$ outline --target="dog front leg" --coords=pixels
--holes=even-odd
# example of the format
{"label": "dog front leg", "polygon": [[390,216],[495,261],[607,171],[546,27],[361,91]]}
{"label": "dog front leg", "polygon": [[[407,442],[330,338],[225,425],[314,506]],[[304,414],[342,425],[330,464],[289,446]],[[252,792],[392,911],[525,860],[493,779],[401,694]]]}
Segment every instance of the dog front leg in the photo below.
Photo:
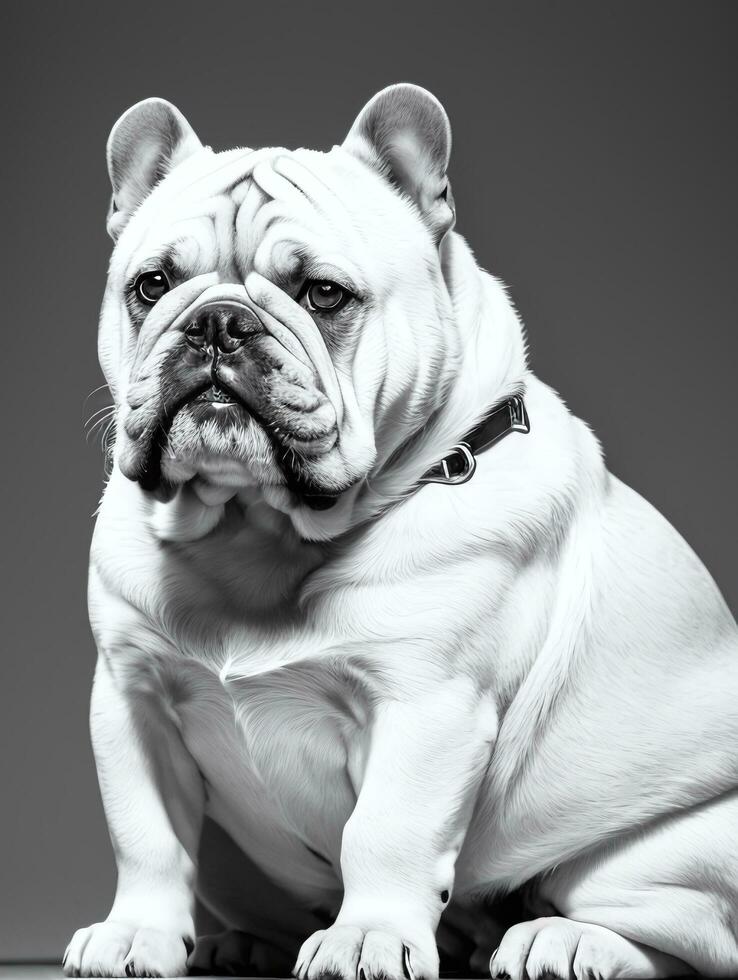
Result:
{"label": "dog front leg", "polygon": [[92,740],[103,802],[118,869],[116,896],[107,919],[76,932],[64,957],[64,971],[67,976],[177,976],[185,974],[188,954],[194,944],[194,898],[195,862],[204,808],[204,791],[200,774],[181,741],[177,728],[166,718],[160,705],[153,711],[152,695],[129,685],[131,671],[125,655],[108,658],[100,654],[93,687],[90,719]]}
{"label": "dog front leg", "polygon": [[301,980],[313,980],[326,974],[341,977],[345,980],[412,977],[431,980],[439,975],[435,933],[441,915],[450,899],[454,883],[455,863],[467,829],[480,780],[489,760],[497,729],[497,714],[490,700],[481,696],[468,678],[456,678],[429,692],[379,704],[374,711],[368,756],[356,806],[343,831],[341,860],[345,897],[335,923],[329,929],[316,932],[303,944],[294,971]]}

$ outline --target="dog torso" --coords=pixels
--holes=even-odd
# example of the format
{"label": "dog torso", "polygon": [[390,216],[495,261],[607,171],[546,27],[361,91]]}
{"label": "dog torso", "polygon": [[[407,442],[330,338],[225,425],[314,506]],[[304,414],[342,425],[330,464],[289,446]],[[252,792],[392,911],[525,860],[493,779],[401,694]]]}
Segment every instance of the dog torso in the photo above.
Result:
{"label": "dog torso", "polygon": [[[306,882],[320,881],[320,887],[340,887],[339,856],[342,827],[353,806],[360,781],[372,699],[397,696],[425,671],[449,678],[465,676],[490,697],[490,710],[497,713],[511,698],[547,629],[553,603],[559,541],[547,540],[535,559],[529,554],[534,542],[521,539],[512,550],[504,545],[511,514],[547,507],[567,509],[567,500],[546,499],[532,483],[524,493],[512,493],[509,463],[518,455],[521,472],[535,465],[533,455],[548,455],[549,428],[560,428],[601,466],[595,442],[546,387],[532,380],[526,401],[540,415],[537,430],[522,448],[512,437],[481,459],[474,480],[463,487],[427,486],[368,529],[360,529],[338,545],[304,543],[289,533],[288,520],[251,493],[231,502],[220,528],[196,542],[162,542],[155,532],[157,505],[115,473],[105,491],[93,545],[90,597],[92,625],[102,649],[124,649],[132,686],[155,692],[162,708],[175,716],[183,738],[208,781],[211,808],[261,864],[269,860],[263,836],[274,835],[277,861],[269,870],[298,891],[303,890],[293,851],[312,867]],[[315,861],[304,843],[331,861]],[[287,855],[284,834],[298,842]]]}
{"label": "dog torso", "polygon": [[[595,439],[549,389],[530,376],[525,397],[536,425],[529,437],[506,440],[483,457],[474,480],[460,487],[428,486],[338,545],[302,542],[289,532],[288,521],[251,491],[232,501],[219,529],[196,542],[163,542],[156,534],[158,505],[116,474],[106,490],[93,547],[91,617],[101,648],[120,648],[120,637],[136,632],[135,652],[126,663],[130,685],[156,697],[160,710],[170,713],[207,782],[209,812],[268,874],[312,905],[331,907],[340,893],[340,836],[360,789],[373,700],[398,697],[421,672],[468,678],[488,699],[499,733],[459,865],[456,890],[506,890],[577,854],[613,833],[619,833],[690,798],[699,803],[702,790],[674,759],[713,751],[704,739],[717,738],[715,757],[723,789],[736,779],[729,743],[720,744],[727,714],[733,711],[723,671],[735,670],[731,621],[708,575],[678,535],[647,503],[606,472]],[[706,648],[713,652],[702,690],[727,699],[713,708],[717,726],[696,725],[678,688],[689,684]],[[654,589],[655,579],[677,566],[683,573],[678,588]],[[602,777],[613,766],[631,775],[622,785]],[[548,474],[550,484],[528,480],[531,472]]]}

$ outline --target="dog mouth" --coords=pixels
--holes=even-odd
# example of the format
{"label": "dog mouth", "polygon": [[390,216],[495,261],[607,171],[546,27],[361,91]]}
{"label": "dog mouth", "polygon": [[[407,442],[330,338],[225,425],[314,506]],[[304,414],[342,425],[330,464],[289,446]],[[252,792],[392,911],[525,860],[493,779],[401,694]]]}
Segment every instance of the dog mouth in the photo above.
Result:
{"label": "dog mouth", "polygon": [[203,402],[215,405],[237,405],[238,403],[233,395],[214,384],[213,383],[210,387],[198,395],[194,400],[195,403],[199,402]]}
{"label": "dog mouth", "polygon": [[290,452],[298,453],[305,461],[323,455],[335,446],[339,434],[333,427],[327,431],[311,432],[300,427],[292,431],[286,427],[270,423],[250,406],[246,405],[237,395],[213,380],[211,385],[192,399],[184,406],[196,410],[195,417],[204,421],[218,418],[225,426],[232,426],[252,420],[260,425],[264,429],[280,459]]}
{"label": "dog mouth", "polygon": [[335,416],[323,392],[313,389],[312,380],[293,367],[289,370],[280,362],[275,367],[266,355],[258,359],[258,350],[245,357],[239,349],[210,360],[182,346],[173,349],[160,366],[156,394],[133,404],[125,422],[128,451],[120,460],[124,474],[165,500],[174,487],[162,473],[162,454],[185,463],[220,455],[265,472],[272,482],[278,470],[287,488],[312,509],[326,509],[334,504],[344,487],[335,487],[330,465],[324,465],[325,458],[335,449],[339,437]]}

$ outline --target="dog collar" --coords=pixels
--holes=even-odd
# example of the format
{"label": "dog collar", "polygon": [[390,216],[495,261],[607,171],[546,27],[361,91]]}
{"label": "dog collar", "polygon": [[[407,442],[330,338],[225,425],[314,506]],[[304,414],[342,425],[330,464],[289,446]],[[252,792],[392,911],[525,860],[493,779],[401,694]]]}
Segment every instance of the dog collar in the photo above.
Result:
{"label": "dog collar", "polygon": [[471,479],[476,469],[476,456],[492,446],[509,433],[514,432],[529,433],[530,425],[526,409],[521,395],[514,395],[493,409],[442,459],[428,470],[420,479],[419,483],[437,483],[451,485],[462,484]]}

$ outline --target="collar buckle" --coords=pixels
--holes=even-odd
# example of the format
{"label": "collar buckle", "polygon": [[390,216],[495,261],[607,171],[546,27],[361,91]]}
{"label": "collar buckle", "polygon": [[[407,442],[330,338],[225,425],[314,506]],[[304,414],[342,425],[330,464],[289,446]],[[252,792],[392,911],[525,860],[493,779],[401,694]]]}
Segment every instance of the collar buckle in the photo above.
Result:
{"label": "collar buckle", "polygon": [[516,393],[494,409],[442,459],[428,470],[419,480],[420,484],[434,483],[449,485],[458,485],[468,482],[474,474],[477,467],[476,456],[485,451],[511,432],[526,433],[530,432],[530,423],[522,396]]}
{"label": "collar buckle", "polygon": [[449,485],[463,484],[472,478],[476,469],[477,461],[470,447],[467,443],[462,442],[452,448],[450,453],[441,460],[436,466],[420,479],[419,483],[435,483]]}

